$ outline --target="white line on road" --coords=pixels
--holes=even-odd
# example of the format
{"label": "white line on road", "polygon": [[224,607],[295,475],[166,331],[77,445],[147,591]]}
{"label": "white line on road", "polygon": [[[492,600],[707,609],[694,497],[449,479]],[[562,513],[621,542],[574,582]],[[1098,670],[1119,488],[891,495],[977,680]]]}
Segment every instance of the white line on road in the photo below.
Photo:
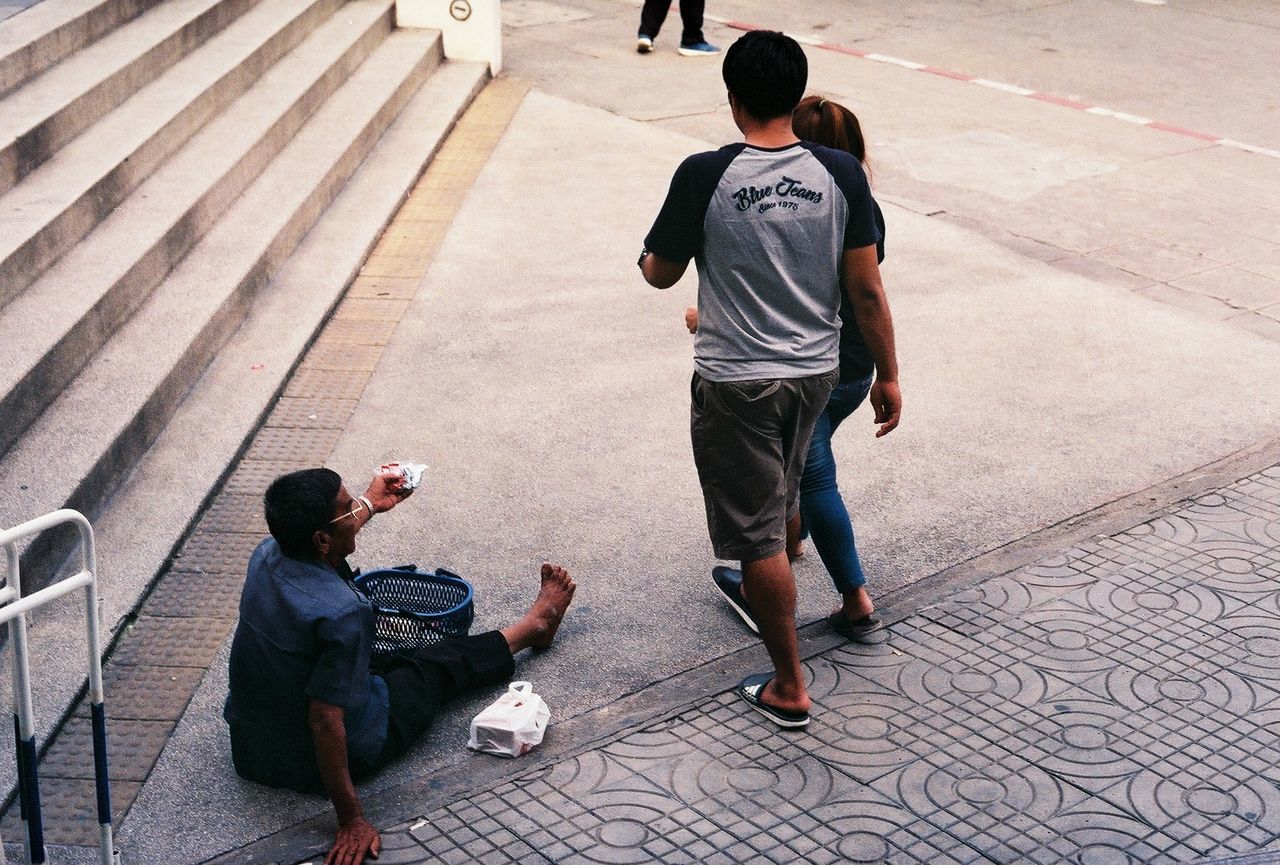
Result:
{"label": "white line on road", "polygon": [[972,83],[1000,91],[1023,96],[1029,96],[1037,91],[1013,85],[1002,82],[980,78],[971,79]]}
{"label": "white line on road", "polygon": [[1101,107],[1090,107],[1085,109],[1086,113],[1110,117],[1127,122],[1139,125],[1150,125],[1153,121],[1149,118]]}
{"label": "white line on road", "polygon": [[917,70],[924,69],[926,65],[886,55],[871,53],[865,55],[866,59],[894,65],[913,70]]}

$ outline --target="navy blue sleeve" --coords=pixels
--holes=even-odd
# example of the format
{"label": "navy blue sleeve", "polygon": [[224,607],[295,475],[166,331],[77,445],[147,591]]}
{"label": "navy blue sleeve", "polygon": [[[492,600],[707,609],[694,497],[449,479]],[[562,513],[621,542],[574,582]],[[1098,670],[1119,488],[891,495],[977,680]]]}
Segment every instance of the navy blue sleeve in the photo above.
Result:
{"label": "navy blue sleeve", "polygon": [[675,172],[665,201],[644,242],[645,248],[662,258],[675,263],[686,263],[702,249],[706,211],[721,177],[745,145],[740,143],[713,151],[696,154],[685,159]]}
{"label": "navy blue sleeve", "polygon": [[852,154],[806,142],[801,142],[829,172],[844,196],[848,205],[849,213],[844,233],[843,249],[852,249],[877,244],[880,255],[883,235],[877,224],[877,206],[872,197],[862,166]]}
{"label": "navy blue sleeve", "polygon": [[306,696],[335,706],[354,707],[361,705],[367,697],[369,670],[371,655],[372,611],[354,602],[347,607],[321,619],[316,623],[315,632],[318,654],[306,687]]}

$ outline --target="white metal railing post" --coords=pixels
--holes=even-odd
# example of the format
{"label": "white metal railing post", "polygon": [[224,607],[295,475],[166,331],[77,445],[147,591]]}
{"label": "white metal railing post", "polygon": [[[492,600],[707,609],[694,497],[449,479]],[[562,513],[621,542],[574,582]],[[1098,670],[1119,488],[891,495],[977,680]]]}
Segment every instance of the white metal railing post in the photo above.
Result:
{"label": "white metal railing post", "polygon": [[[26,622],[26,613],[79,589],[84,588],[89,662],[88,691],[91,711],[98,821],[100,829],[100,860],[103,865],[119,865],[119,856],[114,848],[101,657],[98,600],[96,582],[96,554],[92,528],[87,519],[76,510],[62,509],[26,522],[0,533],[0,546],[5,547],[8,566],[8,581],[0,590],[0,623],[12,623],[14,658],[14,726],[18,765],[20,814],[26,840],[26,861],[31,865],[45,863],[45,854],[34,729]],[[81,536],[81,571],[28,596],[22,596],[18,541],[65,523],[75,524]]]}

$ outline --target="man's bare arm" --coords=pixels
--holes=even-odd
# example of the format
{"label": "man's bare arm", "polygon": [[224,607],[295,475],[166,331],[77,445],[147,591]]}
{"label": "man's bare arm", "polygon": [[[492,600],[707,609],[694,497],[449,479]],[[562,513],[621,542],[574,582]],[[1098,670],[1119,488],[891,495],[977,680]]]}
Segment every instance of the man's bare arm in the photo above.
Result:
{"label": "man's bare arm", "polygon": [[350,776],[343,708],[314,699],[309,703],[308,720],[313,739],[318,767],[323,783],[334,805],[338,823],[334,844],[325,860],[325,865],[360,865],[368,854],[376,859],[380,851],[380,836],[376,829],[366,821]]}
{"label": "man's bare arm", "polygon": [[675,263],[650,252],[643,256],[640,265],[644,278],[651,286],[661,289],[669,288],[679,281],[687,269],[688,261],[681,263]]}
{"label": "man's bare arm", "polygon": [[842,263],[842,277],[844,288],[852,304],[859,329],[871,352],[876,366],[876,379],[871,389],[870,400],[875,412],[875,422],[881,425],[876,434],[879,438],[896,428],[900,419],[902,403],[898,382],[898,369],[892,318],[879,273],[875,244],[844,251]]}

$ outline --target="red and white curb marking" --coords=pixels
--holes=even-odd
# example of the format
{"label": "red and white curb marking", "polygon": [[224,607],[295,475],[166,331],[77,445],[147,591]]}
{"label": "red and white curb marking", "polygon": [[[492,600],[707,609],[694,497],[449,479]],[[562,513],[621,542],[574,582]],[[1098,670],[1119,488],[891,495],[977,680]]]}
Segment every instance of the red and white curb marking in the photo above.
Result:
{"label": "red and white curb marking", "polygon": [[[904,59],[857,49],[823,41],[817,37],[789,34],[798,42],[820,49],[960,81],[1085,112],[1222,146],[1229,147],[1268,157],[1280,159],[1280,151],[1216,136],[1144,117],[1103,107],[1093,106],[1073,100],[1006,83],[955,72]],[[730,28],[747,31],[770,28],[704,14],[705,19]]]}

